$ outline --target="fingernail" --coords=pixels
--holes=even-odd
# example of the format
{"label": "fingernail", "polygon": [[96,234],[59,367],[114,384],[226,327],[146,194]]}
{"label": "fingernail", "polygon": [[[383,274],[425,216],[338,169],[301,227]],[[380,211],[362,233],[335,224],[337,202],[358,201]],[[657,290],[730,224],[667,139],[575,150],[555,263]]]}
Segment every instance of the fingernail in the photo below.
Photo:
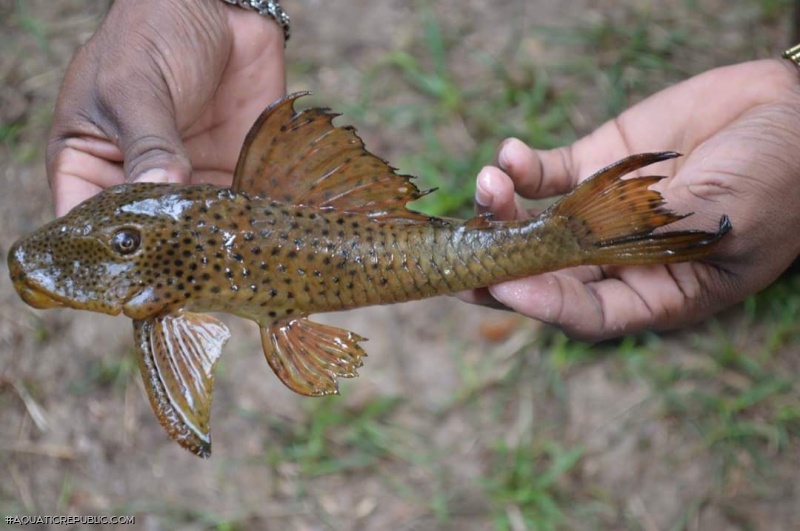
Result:
{"label": "fingernail", "polygon": [[488,208],[492,205],[493,195],[488,192],[485,187],[485,180],[488,179],[488,175],[485,171],[481,171],[477,178],[475,198],[476,204],[483,208]]}
{"label": "fingernail", "polygon": [[136,178],[133,182],[167,183],[171,182],[168,172],[166,170],[159,168],[154,168],[143,173]]}

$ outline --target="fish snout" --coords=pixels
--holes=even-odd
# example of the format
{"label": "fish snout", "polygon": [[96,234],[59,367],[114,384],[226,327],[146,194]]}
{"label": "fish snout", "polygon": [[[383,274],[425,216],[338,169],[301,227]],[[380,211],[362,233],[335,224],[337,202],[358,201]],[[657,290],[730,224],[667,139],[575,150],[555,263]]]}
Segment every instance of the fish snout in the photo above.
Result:
{"label": "fish snout", "polygon": [[39,309],[45,309],[65,306],[64,304],[47,294],[41,287],[37,285],[29,275],[30,261],[25,248],[24,239],[18,241],[13,244],[9,252],[7,260],[8,264],[10,277],[14,287],[24,302],[34,308]]}

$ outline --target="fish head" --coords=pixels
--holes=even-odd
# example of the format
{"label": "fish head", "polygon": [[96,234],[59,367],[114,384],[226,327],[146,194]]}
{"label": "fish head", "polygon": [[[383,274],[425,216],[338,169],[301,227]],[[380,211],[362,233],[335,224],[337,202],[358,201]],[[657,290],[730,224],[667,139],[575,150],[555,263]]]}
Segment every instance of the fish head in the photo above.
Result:
{"label": "fish head", "polygon": [[155,288],[159,263],[175,255],[175,244],[164,240],[164,234],[174,235],[186,208],[193,202],[183,194],[179,185],[136,183],[116,186],[105,190],[76,207],[66,215],[51,222],[16,242],[10,250],[8,257],[9,270],[13,284],[23,300],[35,309],[66,307],[116,315],[122,312],[133,318],[147,318],[164,310],[168,302],[160,300]]}

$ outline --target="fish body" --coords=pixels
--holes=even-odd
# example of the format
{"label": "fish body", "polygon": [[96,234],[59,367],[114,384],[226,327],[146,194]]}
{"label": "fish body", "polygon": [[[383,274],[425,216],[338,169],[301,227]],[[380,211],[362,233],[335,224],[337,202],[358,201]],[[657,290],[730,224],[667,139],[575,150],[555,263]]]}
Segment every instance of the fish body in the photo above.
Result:
{"label": "fish body", "polygon": [[500,222],[483,215],[464,222],[430,217],[408,210],[404,204],[423,195],[406,176],[398,175],[384,161],[368,153],[352,128],[332,126],[333,114],[321,108],[294,112],[295,94],[269,107],[254,125],[242,151],[231,189],[211,185],[129,184],[109,188],[14,245],[9,254],[10,274],[20,296],[34,308],[63,306],[131,317],[145,385],[156,415],[174,440],[200,456],[210,455],[209,414],[215,364],[229,335],[225,326],[205,312],[227,312],[255,321],[260,327],[265,356],[278,377],[293,390],[306,395],[323,395],[338,392],[337,378],[355,376],[364,355],[357,334],[309,321],[308,314],[420,299],[583,264],[653,264],[702,259],[731,227],[724,217],[718,231],[652,232],[683,217],[667,210],[659,193],[648,189],[659,177],[620,179],[632,170],[678,155],[671,152],[635,155],[602,170],[534,219]]}

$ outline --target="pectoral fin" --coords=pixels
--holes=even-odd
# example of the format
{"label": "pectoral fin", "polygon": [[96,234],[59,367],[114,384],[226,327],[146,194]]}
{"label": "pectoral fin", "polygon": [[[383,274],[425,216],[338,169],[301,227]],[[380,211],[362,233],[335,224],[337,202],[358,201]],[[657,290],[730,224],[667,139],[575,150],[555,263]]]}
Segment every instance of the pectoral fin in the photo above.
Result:
{"label": "pectoral fin", "polygon": [[209,421],[213,382],[213,369],[230,334],[224,324],[210,316],[185,312],[144,320],[134,320],[134,332],[144,384],[152,407],[159,421],[172,439],[196,455],[205,458],[210,457],[211,447]]}
{"label": "pectoral fin", "polygon": [[338,394],[338,377],[350,378],[357,376],[356,369],[364,365],[361,358],[367,355],[357,343],[366,339],[348,331],[330,326],[312,322],[305,318],[296,318],[280,322],[267,328],[261,327],[262,346],[268,362],[280,380],[288,387],[297,393],[309,396],[319,396]]}

